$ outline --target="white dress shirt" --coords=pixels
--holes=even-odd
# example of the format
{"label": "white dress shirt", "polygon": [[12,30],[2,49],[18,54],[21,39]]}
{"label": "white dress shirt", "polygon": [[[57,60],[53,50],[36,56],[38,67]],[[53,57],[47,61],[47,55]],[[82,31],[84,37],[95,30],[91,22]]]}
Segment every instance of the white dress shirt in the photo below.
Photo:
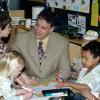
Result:
{"label": "white dress shirt", "polygon": [[[48,35],[43,41],[42,39],[43,45],[42,44],[43,47],[44,52],[45,51],[48,43],[49,37]],[[37,40],[39,46],[39,41],[40,41],[42,40]]]}

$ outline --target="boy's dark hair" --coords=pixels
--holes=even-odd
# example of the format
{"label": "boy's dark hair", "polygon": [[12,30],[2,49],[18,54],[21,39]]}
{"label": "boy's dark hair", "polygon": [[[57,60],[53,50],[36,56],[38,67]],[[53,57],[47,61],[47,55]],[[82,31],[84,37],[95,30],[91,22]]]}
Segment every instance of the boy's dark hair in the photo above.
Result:
{"label": "boy's dark hair", "polygon": [[55,26],[54,25],[54,13],[55,12],[51,11],[51,9],[43,9],[45,10],[41,11],[37,17],[37,21],[38,19],[42,19],[46,20],[47,23],[51,24],[51,27]]}
{"label": "boy's dark hair", "polygon": [[5,29],[7,24],[9,24],[11,21],[11,17],[9,15],[2,11],[0,11],[0,26],[1,30]]}
{"label": "boy's dark hair", "polygon": [[91,53],[91,55],[92,53],[95,59],[97,57],[100,56],[100,42],[99,42],[95,40],[91,41],[89,43],[82,47],[82,51],[87,51],[88,49]]}

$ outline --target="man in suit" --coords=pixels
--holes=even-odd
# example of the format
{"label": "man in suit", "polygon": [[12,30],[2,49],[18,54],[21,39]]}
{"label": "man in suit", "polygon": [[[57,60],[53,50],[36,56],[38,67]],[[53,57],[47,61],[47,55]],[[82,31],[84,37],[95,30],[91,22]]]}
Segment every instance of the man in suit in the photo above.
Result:
{"label": "man in suit", "polygon": [[[17,34],[16,39],[13,45],[12,44],[12,49],[13,49],[21,53],[25,59],[26,65],[25,67],[26,69],[27,74],[30,75],[34,76],[36,80],[40,81],[48,79],[58,79],[58,80],[63,77],[64,78],[68,78],[70,73],[70,64],[69,53],[68,49],[69,45],[68,41],[62,36],[58,34],[53,32],[54,28],[54,14],[51,10],[45,9],[38,15],[36,24],[34,28],[35,29],[31,31],[26,33],[21,33]],[[43,50],[41,51],[42,50],[38,50],[39,42],[40,41],[44,42],[42,44]],[[39,56],[41,55],[42,57]],[[39,51],[39,53],[37,52]],[[42,55],[41,53],[42,51]]]}

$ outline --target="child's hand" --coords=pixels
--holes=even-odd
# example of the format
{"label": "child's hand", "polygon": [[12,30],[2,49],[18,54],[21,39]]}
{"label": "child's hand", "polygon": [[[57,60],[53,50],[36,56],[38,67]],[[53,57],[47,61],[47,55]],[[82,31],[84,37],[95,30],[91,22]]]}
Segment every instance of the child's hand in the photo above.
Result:
{"label": "child's hand", "polygon": [[[28,91],[24,89],[18,89],[16,93],[17,97],[19,95],[23,95],[29,92],[30,91]],[[31,91],[30,93],[32,93]]]}
{"label": "child's hand", "polygon": [[19,77],[14,80],[14,81],[18,83],[18,84],[22,86],[26,86],[28,84],[24,84],[26,83]]}
{"label": "child's hand", "polygon": [[[31,77],[31,76],[26,75],[26,73],[23,72],[23,73],[21,73],[21,75],[18,78],[19,79],[22,86],[22,82],[29,85],[29,84],[33,84],[35,82],[35,78],[33,76]],[[21,81],[23,81],[21,82]]]}
{"label": "child's hand", "polygon": [[56,85],[57,88],[68,87],[67,81],[65,82],[61,82]]}
{"label": "child's hand", "polygon": [[23,96],[23,100],[28,100],[26,99],[30,100],[28,99],[32,98],[33,93],[23,89],[17,90],[16,96],[17,94],[17,96],[22,95]]}

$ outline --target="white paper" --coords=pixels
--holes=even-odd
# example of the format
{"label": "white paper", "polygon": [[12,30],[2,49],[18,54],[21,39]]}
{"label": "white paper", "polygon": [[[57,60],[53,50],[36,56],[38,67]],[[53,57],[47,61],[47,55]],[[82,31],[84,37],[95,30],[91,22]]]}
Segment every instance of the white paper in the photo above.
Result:
{"label": "white paper", "polygon": [[43,85],[41,85],[33,87],[33,89],[37,92],[35,93],[39,93],[43,90],[54,89],[57,88],[54,86],[58,83],[54,82],[50,82],[47,86]]}

